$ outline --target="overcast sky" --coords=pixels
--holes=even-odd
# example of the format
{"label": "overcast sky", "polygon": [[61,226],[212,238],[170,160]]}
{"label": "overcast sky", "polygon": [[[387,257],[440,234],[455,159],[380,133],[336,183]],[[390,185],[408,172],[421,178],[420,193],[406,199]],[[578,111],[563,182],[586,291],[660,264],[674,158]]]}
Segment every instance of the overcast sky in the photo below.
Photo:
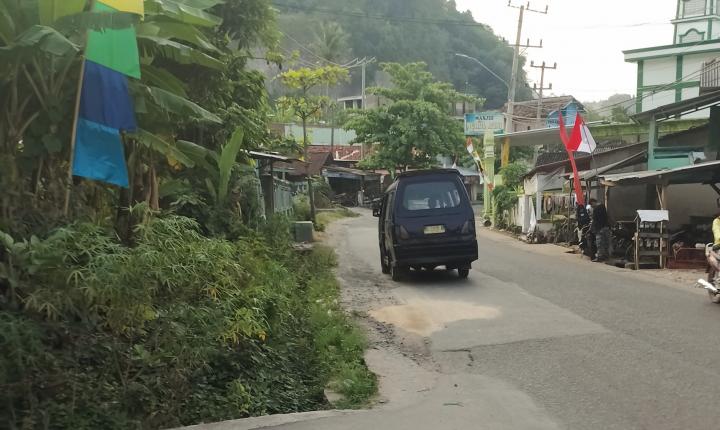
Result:
{"label": "overcast sky", "polygon": [[[553,93],[559,95],[570,94],[583,101],[601,100],[617,93],[635,94],[636,85],[636,65],[624,62],[622,50],[672,44],[673,28],[669,21],[675,17],[677,0],[531,0],[530,8],[542,10],[549,6],[549,15],[526,13],[524,23],[522,39],[524,44],[529,37],[532,45],[536,45],[542,37],[544,48],[527,50],[527,58],[536,62],[558,63],[558,71],[546,71],[546,81],[553,83]],[[507,7],[507,0],[456,0],[459,11],[471,10],[476,20],[491,26],[496,34],[514,42],[519,10]],[[530,82],[540,81],[540,70],[527,67]],[[514,0],[514,4],[523,4],[518,0]]]}

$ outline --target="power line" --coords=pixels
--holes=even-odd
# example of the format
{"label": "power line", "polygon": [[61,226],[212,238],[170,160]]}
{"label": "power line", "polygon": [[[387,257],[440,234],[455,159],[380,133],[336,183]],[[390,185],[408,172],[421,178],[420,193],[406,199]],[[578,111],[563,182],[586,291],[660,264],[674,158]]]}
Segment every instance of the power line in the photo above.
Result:
{"label": "power line", "polygon": [[287,33],[283,33],[285,37],[286,37],[297,44],[302,50],[319,59],[330,64],[335,65],[339,67],[343,67],[343,66],[339,64],[322,57],[315,53],[300,42],[299,41],[288,34]]}
{"label": "power line", "polygon": [[[640,97],[635,98],[635,103],[642,101],[649,97],[651,97],[660,92],[672,89],[676,85],[694,77],[701,75],[703,73],[703,69],[691,73],[677,80],[654,89]],[[609,105],[595,112],[598,113],[611,112],[613,108],[626,104],[627,101]],[[699,41],[694,44],[679,52],[678,54],[681,54],[690,50],[704,41]]]}

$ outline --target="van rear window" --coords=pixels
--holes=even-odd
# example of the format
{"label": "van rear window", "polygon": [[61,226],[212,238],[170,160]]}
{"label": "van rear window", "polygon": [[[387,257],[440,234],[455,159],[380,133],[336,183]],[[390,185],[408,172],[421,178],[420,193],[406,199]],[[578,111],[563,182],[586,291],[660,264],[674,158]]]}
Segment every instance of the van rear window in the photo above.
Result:
{"label": "van rear window", "polygon": [[412,183],[405,186],[403,194],[403,208],[409,211],[417,211],[434,209],[455,208],[461,206],[461,198],[457,183],[452,181],[434,181],[430,182]]}

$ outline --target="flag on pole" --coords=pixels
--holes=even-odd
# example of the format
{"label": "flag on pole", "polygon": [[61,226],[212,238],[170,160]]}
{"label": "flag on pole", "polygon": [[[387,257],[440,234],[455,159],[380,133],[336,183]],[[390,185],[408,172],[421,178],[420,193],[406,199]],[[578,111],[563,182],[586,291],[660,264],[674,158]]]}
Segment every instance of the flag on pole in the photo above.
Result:
{"label": "flag on pole", "polygon": [[[136,31],[134,27],[130,27],[121,29],[104,29],[101,31],[89,31],[86,51],[86,59],[94,62],[133,78],[140,79],[140,65]],[[117,12],[117,10],[100,3],[96,3],[94,7],[94,11],[103,12]]]}
{"label": "flag on pole", "polygon": [[575,152],[589,153],[593,153],[597,147],[597,145],[588,127],[585,123],[581,115],[577,113],[577,115],[573,131],[569,141],[569,149]]}
{"label": "flag on pole", "polygon": [[[567,135],[563,117],[561,111],[559,111],[559,122],[561,139],[566,149],[571,165],[573,173],[573,181],[576,198],[577,203],[583,206],[585,205],[584,195],[579,177],[578,171],[574,157],[574,152],[571,148],[571,139],[569,139]],[[576,118],[576,124],[577,124],[579,118]]]}
{"label": "flag on pole", "polygon": [[[123,187],[129,187],[129,180],[122,139],[122,131],[135,131],[137,127],[134,108],[128,87],[128,76],[140,79],[140,68],[136,34],[134,26],[122,29],[104,29],[100,31],[89,31],[88,35],[80,94],[80,102],[76,120],[76,133],[71,171],[73,175],[106,182]],[[128,12],[138,12],[137,4],[143,1],[128,0],[104,1],[95,4],[94,11],[105,12],[114,12],[121,10]],[[109,7],[106,3],[111,3],[120,9]]]}
{"label": "flag on pole", "polygon": [[120,130],[129,131],[135,131],[137,127],[133,104],[130,95],[126,76],[91,61],[86,61],[85,65],[83,86],[81,96],[80,117],[90,121]]}
{"label": "flag on pole", "polygon": [[479,154],[475,148],[474,149],[474,144],[472,138],[468,137],[466,141],[466,148],[468,152],[478,164],[479,163],[481,162],[481,158]]}
{"label": "flag on pole", "polygon": [[124,12],[133,13],[142,16],[144,15],[144,0],[99,0],[99,2],[116,10]]}
{"label": "flag on pole", "polygon": [[75,155],[73,167],[73,175],[109,183],[127,188],[129,184],[128,175],[121,136],[118,130],[79,117],[77,128],[77,134],[75,146]]}

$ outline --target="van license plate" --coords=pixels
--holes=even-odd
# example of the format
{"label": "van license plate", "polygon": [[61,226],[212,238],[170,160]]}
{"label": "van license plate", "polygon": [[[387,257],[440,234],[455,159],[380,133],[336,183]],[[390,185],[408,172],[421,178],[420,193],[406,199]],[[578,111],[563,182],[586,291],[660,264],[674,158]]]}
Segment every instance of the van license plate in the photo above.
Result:
{"label": "van license plate", "polygon": [[445,227],[442,225],[437,225],[433,226],[427,226],[424,228],[424,232],[426,235],[433,234],[440,234],[445,233]]}

